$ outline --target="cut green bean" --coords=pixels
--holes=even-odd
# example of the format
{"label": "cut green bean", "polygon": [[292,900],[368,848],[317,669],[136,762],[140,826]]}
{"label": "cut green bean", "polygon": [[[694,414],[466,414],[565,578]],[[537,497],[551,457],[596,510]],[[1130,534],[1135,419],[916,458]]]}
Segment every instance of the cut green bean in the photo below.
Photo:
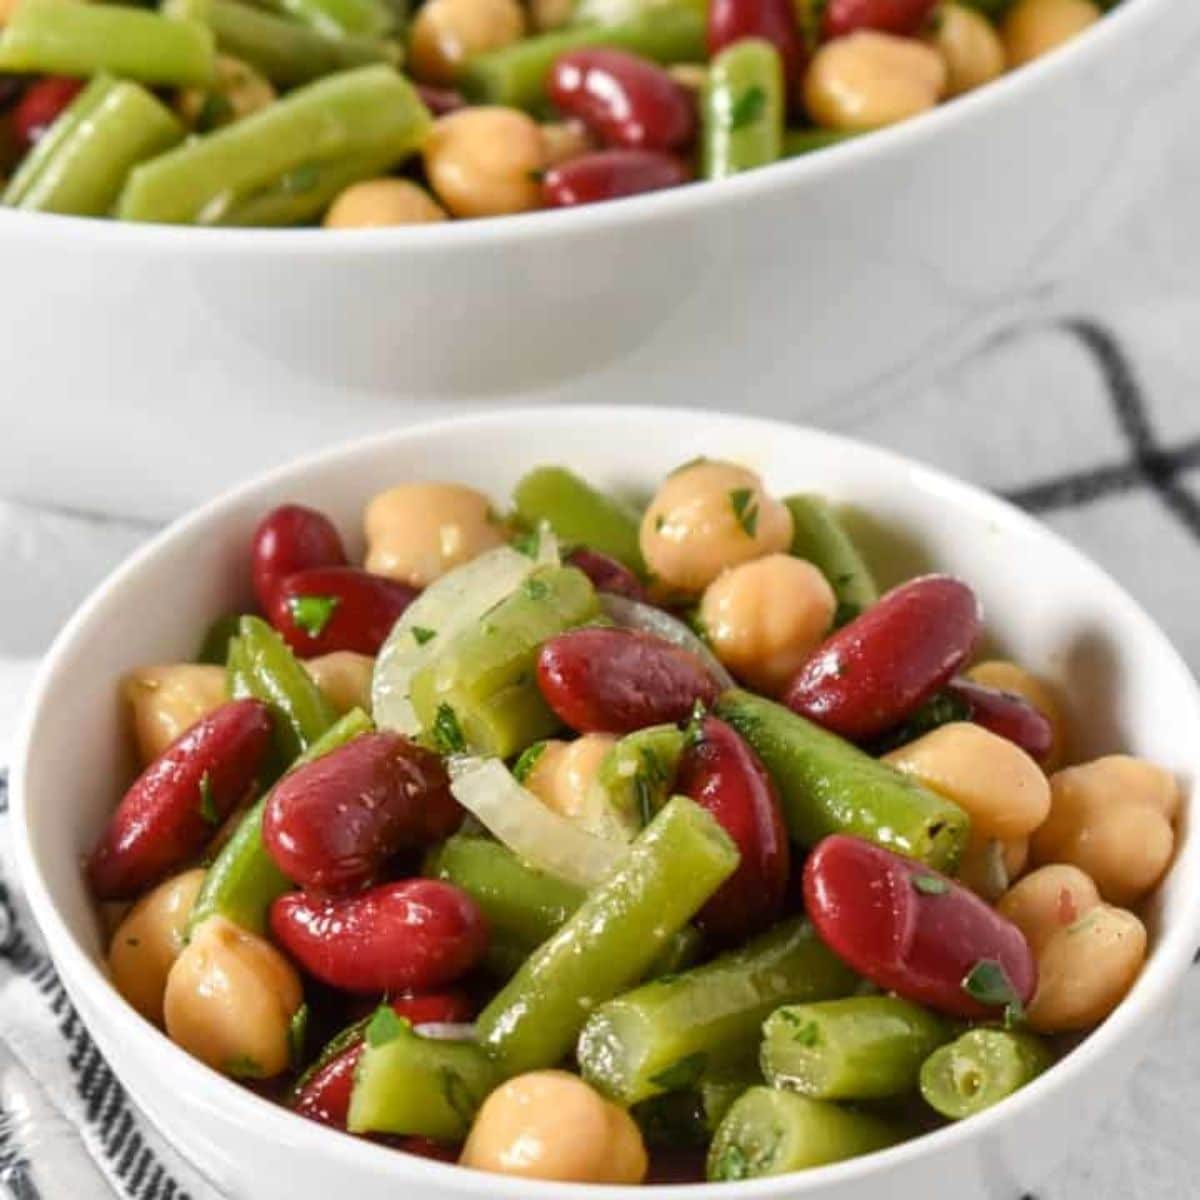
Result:
{"label": "cut green bean", "polygon": [[751,1088],[735,1103],[720,1126],[709,1150],[707,1176],[709,1182],[728,1182],[787,1174],[844,1160],[887,1147],[902,1139],[907,1132],[902,1126],[818,1100],[765,1087]]}
{"label": "cut green bean", "polygon": [[792,840],[808,848],[834,832],[858,836],[952,875],[969,835],[969,820],[961,808],[784,707],[747,691],[731,690],[720,697],[714,711],[746,738],[762,759],[777,786]]}
{"label": "cut green bean", "polygon": [[106,72],[114,76],[153,85],[202,86],[212,82],[215,75],[215,46],[212,31],[197,23],[175,21],[150,11],[114,5],[65,2],[58,0],[21,0],[0,30],[0,70],[4,72],[65,75],[84,78]]}
{"label": "cut green bean", "polygon": [[848,995],[856,986],[857,977],[820,942],[809,925],[798,919],[784,922],[741,948],[677,976],[652,982],[595,1009],[579,1038],[578,1055],[584,1079],[627,1107],[658,1093],[690,1088],[716,1067],[755,1061],[764,1019],[782,1004]]}
{"label": "cut green bean", "polygon": [[859,615],[878,600],[879,592],[869,567],[853,542],[839,522],[831,506],[823,497],[812,494],[789,496],[785,501],[793,519],[793,537],[791,553],[812,563],[822,571],[833,589],[838,602],[836,624],[843,624]]}
{"label": "cut green bean", "polygon": [[378,40],[396,34],[399,27],[396,10],[385,0],[268,0],[268,7],[329,38],[338,38],[347,36]]}
{"label": "cut green bean", "polygon": [[811,129],[786,129],[783,136],[782,156],[786,158],[799,157],[837,145],[861,135],[860,131],[847,131],[809,128]]}
{"label": "cut green bean", "polygon": [[944,1117],[957,1120],[977,1114],[998,1103],[1028,1084],[1052,1064],[1052,1055],[1044,1043],[1032,1035],[999,1029],[977,1028],[964,1034],[952,1043],[933,1052],[920,1070],[920,1090],[927,1103]]}
{"label": "cut green bean", "polygon": [[779,52],[770,42],[755,37],[734,42],[711,60],[701,105],[702,174],[709,179],[721,179],[774,162],[781,156],[786,104],[782,61]]}
{"label": "cut green bean", "polygon": [[652,726],[624,736],[606,754],[597,772],[595,783],[609,808],[623,824],[636,829],[644,827],[669,798],[684,747],[685,735],[674,725]]}
{"label": "cut green bean", "polygon": [[[119,202],[118,216],[128,220],[215,224],[256,211],[254,205],[290,184],[293,202],[285,211],[269,204],[258,210],[260,220],[299,222],[319,215],[348,179],[338,164],[353,163],[356,179],[385,172],[416,151],[430,125],[431,117],[410,83],[388,66],[376,65],[345,72],[297,90],[271,106],[143,165],[133,172]],[[316,184],[308,188],[306,175],[317,174]]]}
{"label": "cut green bean", "polygon": [[923,1063],[933,1051],[953,1037],[949,1024],[916,1005],[893,996],[846,998],[780,1008],[764,1023],[761,1059],[763,1074],[770,1085],[824,1100],[869,1100],[902,1095],[916,1090]]}
{"label": "cut green bean", "polygon": [[694,62],[706,59],[705,18],[702,9],[686,4],[667,4],[621,24],[588,26],[562,30],[531,37],[469,59],[459,79],[460,88],[471,102],[536,110],[546,103],[545,81],[554,61],[568,51],[596,46],[622,48],[661,63]]}
{"label": "cut green bean", "polygon": [[675,797],[631,847],[613,874],[598,886],[566,924],[531,956],[512,980],[493,999],[477,1020],[481,1042],[493,1055],[506,1076],[556,1065],[569,1052],[590,1012],[642,978],[673,935],[682,929],[737,866],[738,850],[710,814],[686,798]]}

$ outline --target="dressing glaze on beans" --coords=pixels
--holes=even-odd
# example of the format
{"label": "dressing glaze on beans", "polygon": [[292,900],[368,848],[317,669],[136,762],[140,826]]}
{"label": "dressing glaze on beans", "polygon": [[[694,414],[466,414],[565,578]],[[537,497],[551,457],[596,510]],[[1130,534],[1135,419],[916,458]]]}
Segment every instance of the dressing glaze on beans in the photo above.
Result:
{"label": "dressing glaze on beans", "polygon": [[[533,1180],[635,1185],[662,1175],[718,1182],[787,1173],[872,1152],[941,1121],[968,1119],[1025,1086],[1123,1002],[1152,948],[1141,912],[1171,867],[1186,796],[1171,770],[1119,753],[1072,762],[1066,704],[1049,682],[1006,660],[975,663],[985,608],[968,581],[943,574],[910,579],[880,596],[873,569],[825,497],[789,494],[745,464],[702,457],[644,486],[642,511],[560,466],[530,469],[506,498],[447,480],[400,481],[364,501],[364,562],[350,561],[350,531],[297,502],[263,515],[245,550],[245,579],[261,610],[216,620],[199,662],[136,664],[115,685],[141,765],[85,865],[96,899],[134,901],[113,932],[107,959],[116,990],[195,1058],[321,1124],[404,1152]],[[646,123],[636,138],[614,104],[642,87],[680,101],[679,85],[607,51],[586,51],[555,77],[565,105],[593,143],[617,143],[553,170],[608,156],[657,156],[680,149],[683,125]],[[899,38],[916,5],[831,5],[829,19],[855,22],[846,38]],[[456,160],[482,172],[459,181],[496,199],[516,182],[475,142]],[[723,60],[719,74],[735,75],[763,50]],[[1073,715],[1084,721],[1093,696],[1078,695]]]}

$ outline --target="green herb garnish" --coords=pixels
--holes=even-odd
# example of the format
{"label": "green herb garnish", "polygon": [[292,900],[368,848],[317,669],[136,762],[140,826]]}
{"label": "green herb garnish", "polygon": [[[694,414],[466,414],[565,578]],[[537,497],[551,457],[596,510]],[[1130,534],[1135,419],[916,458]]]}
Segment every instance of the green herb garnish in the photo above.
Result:
{"label": "green herb garnish", "polygon": [[916,875],[912,879],[913,888],[922,894],[930,896],[937,896],[945,894],[949,891],[949,884],[939,877],[931,875]]}
{"label": "green herb garnish", "polygon": [[209,132],[229,122],[235,116],[232,104],[227,97],[217,92],[210,92],[205,97],[196,116],[195,131],[199,133]]}
{"label": "green herb garnish", "polygon": [[752,124],[762,116],[767,106],[767,94],[761,86],[756,85],[749,88],[734,101],[729,110],[728,121],[730,130],[738,131]]}
{"label": "green herb garnish", "polygon": [[518,783],[524,783],[533,771],[548,745],[547,741],[540,741],[532,744],[522,752],[516,761],[512,769],[512,774]]}
{"label": "green herb garnish", "polygon": [[443,701],[437,708],[433,725],[433,737],[438,750],[443,754],[460,754],[466,751],[467,745],[457,717],[452,707]]}
{"label": "green herb garnish", "polygon": [[401,1036],[409,1026],[408,1022],[395,1013],[389,1005],[383,1004],[377,1008],[367,1024],[364,1034],[364,1038],[368,1046],[373,1047],[383,1046]]}
{"label": "green herb garnish", "polygon": [[650,1082],[655,1086],[665,1091],[681,1091],[693,1087],[701,1079],[709,1057],[703,1052],[696,1052],[679,1060],[659,1073],[650,1078]]}
{"label": "green herb garnish", "polygon": [[226,1062],[226,1073],[235,1078],[262,1078],[265,1074],[264,1067],[249,1055],[238,1055]]}
{"label": "green herb garnish", "polygon": [[535,575],[526,579],[522,586],[523,593],[530,599],[534,601],[541,601],[550,593],[549,585],[542,579]]}
{"label": "green herb garnish", "polygon": [[280,182],[281,190],[288,195],[296,195],[311,191],[317,186],[320,180],[320,168],[314,163],[307,163],[297,167],[283,176]]}
{"label": "green herb garnish", "polygon": [[414,626],[411,630],[412,635],[418,646],[423,646],[436,637],[436,631],[426,627]]}
{"label": "green herb garnish", "polygon": [[748,1179],[750,1175],[750,1163],[745,1153],[737,1145],[731,1145],[723,1151],[716,1163],[713,1174],[716,1181],[738,1181]]}
{"label": "green herb garnish", "polygon": [[205,771],[200,780],[199,786],[200,802],[199,809],[202,819],[208,824],[214,826],[219,824],[221,820],[221,815],[215,804],[209,772]]}
{"label": "green herb garnish", "polygon": [[512,548],[527,557],[532,558],[536,557],[540,541],[540,531],[534,530],[522,534],[514,539],[511,544]]}
{"label": "green herb garnish", "polygon": [[1011,1027],[1023,1020],[1024,1014],[1023,1004],[1003,966],[995,960],[985,959],[978,961],[963,981],[962,988],[971,998],[988,1007],[1003,1008],[1005,1027]]}
{"label": "green herb garnish", "polygon": [[312,638],[318,638],[326,627],[339,603],[339,597],[324,595],[305,595],[289,597],[288,606],[294,623]]}
{"label": "green herb garnish", "polygon": [[755,501],[753,490],[748,488],[740,488],[729,491],[730,502],[736,519],[743,530],[752,539],[756,533],[758,517],[758,507]]}

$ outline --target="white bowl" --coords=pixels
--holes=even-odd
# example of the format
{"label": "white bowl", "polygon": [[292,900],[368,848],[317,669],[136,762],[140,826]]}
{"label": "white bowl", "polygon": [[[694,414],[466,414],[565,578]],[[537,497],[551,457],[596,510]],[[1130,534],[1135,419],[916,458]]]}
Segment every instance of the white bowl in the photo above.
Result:
{"label": "white bowl", "polygon": [[1060,278],[1096,251],[1129,201],[1144,194],[1180,123],[1171,83],[1196,61],[1200,6],[1193,0],[1129,0],[1062,51],[923,118],[825,152],[732,179],[570,212],[365,232],[182,229],[0,212],[0,326],[7,342],[4,393],[22,406],[0,440],[0,474],[9,495],[153,516],[170,516],[236,480],[323,443],[334,411],[344,437],[394,426],[397,405],[538,395],[539,402],[611,402],[615,396],[658,403],[738,407],[789,418],[880,378],[1014,296]]}
{"label": "white bowl", "polygon": [[[814,431],[730,415],[611,407],[555,411],[521,410],[430,424],[325,453],[238,489],[170,528],[111,577],[71,621],[51,651],[32,700],[15,776],[14,835],[28,896],[69,994],[119,1077],[172,1141],[235,1196],[267,1200],[393,1200],[404,1195],[460,1200],[470,1197],[688,1200],[699,1188],[597,1189],[529,1184],[430,1163],[343,1136],[271,1105],[189,1058],[122,1001],[105,977],[96,922],[79,865],[108,816],[130,770],[116,683],[133,665],[190,657],[208,620],[248,598],[248,537],[263,511],[295,498],[330,512],[355,549],[363,501],[387,485],[414,478],[456,478],[484,487],[501,503],[522,471],[547,460],[567,463],[605,487],[646,487],[682,460],[713,452],[753,464],[776,492],[814,488],[874,515],[863,530],[886,583],[933,563],[972,582],[985,602],[990,633],[1012,656],[1058,680],[1075,699],[1080,754],[1127,749],[1177,771],[1189,791],[1200,774],[1200,692],[1183,663],[1154,624],[1110,578],[1044,527],[980,491],[887,453]],[[786,1178],[726,1186],[729,1200],[790,1196],[840,1200],[919,1196],[935,1200],[1011,1200],[1034,1186],[1115,1100],[1152,1037],[1200,939],[1200,835],[1185,819],[1176,863],[1150,914],[1153,948],[1141,980],[1114,1016],[1056,1067],[1018,1095],[980,1117],[867,1158]]]}

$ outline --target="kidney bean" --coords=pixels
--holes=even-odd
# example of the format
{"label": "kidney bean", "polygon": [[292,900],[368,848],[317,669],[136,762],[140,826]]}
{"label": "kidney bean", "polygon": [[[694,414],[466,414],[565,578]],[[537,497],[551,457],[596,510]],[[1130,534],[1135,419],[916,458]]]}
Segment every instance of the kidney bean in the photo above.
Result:
{"label": "kidney bean", "polygon": [[132,898],[198,853],[233,809],[248,796],[270,749],[273,726],[269,708],[260,701],[247,699],[225,704],[191,726],[142,772],[121,800],[89,861],[88,870],[94,893],[102,900]]}
{"label": "kidney bean", "polygon": [[447,985],[472,969],[487,946],[487,922],[473,900],[456,886],[437,880],[415,879],[383,884],[355,896],[339,899],[320,898],[298,892],[279,897],[272,906],[269,921],[273,937],[306,972],[328,985],[348,992],[367,993],[405,989],[429,990]]}
{"label": "kidney bean", "polygon": [[398,1139],[393,1147],[405,1153],[445,1163],[453,1164],[458,1162],[460,1155],[460,1148],[448,1144],[437,1142],[427,1138],[413,1136]]}
{"label": "kidney bean", "polygon": [[820,843],[805,862],[804,891],[807,912],[822,940],[852,968],[883,989],[947,1014],[965,1018],[998,1018],[1004,1006],[1004,996],[995,995],[985,1004],[968,989],[968,978],[981,978],[980,964],[998,964],[1020,1003],[1027,1004],[1036,990],[1037,974],[1034,957],[1021,931],[966,888],[923,865],[857,838],[834,834]]}
{"label": "kidney bean", "polygon": [[566,207],[606,201],[681,185],[691,178],[690,170],[681,160],[667,153],[645,150],[611,149],[582,155],[551,168],[542,179],[543,202],[550,207]]}
{"label": "kidney bean", "polygon": [[828,39],[842,37],[859,30],[872,30],[901,35],[912,35],[918,32],[937,8],[938,0],[827,0],[822,21],[822,35]]}
{"label": "kidney bean", "polygon": [[288,774],[274,788],[266,804],[263,819],[263,843],[283,874],[303,887],[333,895],[356,891],[371,883],[384,863],[402,849],[422,847],[446,838],[461,821],[462,812],[451,793],[445,768],[439,756],[396,733],[381,732],[363,735]]}
{"label": "kidney bean", "polygon": [[578,568],[589,578],[598,591],[622,596],[641,603],[648,603],[648,595],[639,580],[627,567],[609,556],[586,547],[578,547],[567,556],[567,563]]}
{"label": "kidney bean", "polygon": [[608,146],[633,149],[672,150],[684,147],[694,139],[697,124],[694,99],[657,64],[625,51],[603,47],[572,51],[561,56],[554,63],[547,84],[548,94],[559,111],[582,121]]}
{"label": "kidney bean", "polygon": [[14,108],[10,118],[12,127],[20,148],[26,150],[32,147],[76,97],[84,85],[82,80],[61,76],[47,76],[29,86]]}
{"label": "kidney bean", "polygon": [[789,93],[794,94],[801,83],[806,61],[806,55],[792,0],[709,0],[707,38],[710,57],[735,42],[750,38],[761,38],[774,45],[781,57]]}
{"label": "kidney bean", "polygon": [[981,632],[981,613],[975,594],[962,582],[946,576],[925,576],[894,588],[863,614],[831,635],[813,654],[785,691],[784,702],[795,712],[836,733],[853,740],[868,740],[899,724],[945,684],[973,653]]}
{"label": "kidney bean", "polygon": [[272,624],[299,656],[308,657],[340,651],[351,651],[372,656],[376,655],[398,618],[420,592],[406,584],[350,566],[310,568],[290,575],[276,584],[267,612]]}
{"label": "kidney bean", "polygon": [[442,116],[466,107],[466,102],[462,95],[454,89],[435,87],[423,84],[414,84],[415,89],[433,116]]}
{"label": "kidney bean", "polygon": [[1023,697],[959,677],[952,680],[945,690],[965,708],[967,719],[1016,744],[1037,761],[1044,762],[1053,748],[1054,731],[1049,719]]}
{"label": "kidney bean", "polygon": [[790,854],[788,837],[774,785],[756,753],[729,724],[706,715],[682,759],[675,787],[710,812],[735,842],[742,858],[736,871],[707,902],[695,920],[705,932],[722,941],[735,942],[762,931],[781,916],[788,889]]}
{"label": "kidney bean", "polygon": [[552,709],[568,726],[581,733],[628,733],[652,725],[685,720],[697,701],[709,706],[721,689],[705,666],[694,654],[651,634],[624,628],[588,628],[570,631],[544,642],[538,654],[537,677],[539,688]]}
{"label": "kidney bean", "polygon": [[348,561],[340,534],[328,517],[316,510],[295,504],[287,504],[272,510],[260,522],[252,538],[252,574],[255,593],[264,612],[270,612],[276,588],[287,577],[297,572],[320,567],[345,566]]}

